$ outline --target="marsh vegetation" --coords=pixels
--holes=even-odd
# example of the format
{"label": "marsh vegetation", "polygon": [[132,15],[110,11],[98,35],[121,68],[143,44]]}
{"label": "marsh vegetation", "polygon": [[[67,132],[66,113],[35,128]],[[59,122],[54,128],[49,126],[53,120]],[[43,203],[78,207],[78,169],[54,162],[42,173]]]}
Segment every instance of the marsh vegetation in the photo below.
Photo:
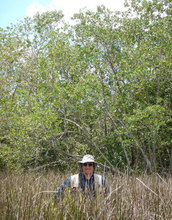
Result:
{"label": "marsh vegetation", "polygon": [[46,172],[32,173],[14,173],[8,174],[0,173],[0,212],[1,219],[146,219],[159,219],[170,220],[172,216],[172,180],[170,177],[160,176],[159,174],[151,175],[132,176],[108,175],[108,180],[112,187],[112,193],[110,198],[104,198],[99,195],[95,198],[85,200],[80,197],[67,193],[65,195],[63,201],[57,202],[56,195],[56,189],[68,175],[64,175],[51,171]]}

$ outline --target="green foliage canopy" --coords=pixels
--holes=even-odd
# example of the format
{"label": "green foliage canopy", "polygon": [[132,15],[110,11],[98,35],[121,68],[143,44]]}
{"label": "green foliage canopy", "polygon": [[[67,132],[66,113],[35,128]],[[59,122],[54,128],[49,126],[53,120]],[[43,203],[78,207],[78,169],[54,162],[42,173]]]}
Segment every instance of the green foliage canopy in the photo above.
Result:
{"label": "green foliage canopy", "polygon": [[35,167],[47,164],[56,164],[61,170],[66,167],[70,158],[71,163],[85,153],[93,153],[101,164],[106,161],[109,166],[121,169],[141,169],[157,171],[172,170],[172,143],[171,139],[172,129],[172,84],[171,61],[171,8],[170,1],[165,0],[159,1],[131,1],[127,3],[128,9],[124,12],[113,12],[103,6],[99,6],[96,12],[84,10],[73,16],[74,24],[70,26],[63,21],[63,13],[54,11],[38,14],[33,18],[27,18],[17,24],[0,31],[1,66],[0,73],[1,78],[0,97],[0,167],[23,168]]}

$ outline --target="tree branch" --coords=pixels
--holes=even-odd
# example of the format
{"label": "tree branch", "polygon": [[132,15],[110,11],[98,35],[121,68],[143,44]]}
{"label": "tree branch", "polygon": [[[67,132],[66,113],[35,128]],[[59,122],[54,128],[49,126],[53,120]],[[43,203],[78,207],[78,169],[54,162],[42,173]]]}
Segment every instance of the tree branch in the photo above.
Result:
{"label": "tree branch", "polygon": [[109,165],[112,169],[114,172],[119,172],[117,173],[123,174],[122,172],[117,169],[114,168],[114,167],[102,152],[99,147],[95,144],[96,143],[92,141],[89,137],[89,136],[83,128],[78,124],[76,122],[66,118],[59,118],[67,121],[68,121],[77,126],[83,133],[86,138],[96,149],[101,155]]}

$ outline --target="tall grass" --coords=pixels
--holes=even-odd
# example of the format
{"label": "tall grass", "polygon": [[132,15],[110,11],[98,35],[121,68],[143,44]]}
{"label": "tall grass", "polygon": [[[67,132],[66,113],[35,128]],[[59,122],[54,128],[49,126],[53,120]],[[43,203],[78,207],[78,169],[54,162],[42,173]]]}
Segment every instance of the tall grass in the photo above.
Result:
{"label": "tall grass", "polygon": [[63,201],[57,202],[55,192],[58,186],[66,179],[68,175],[63,175],[50,171],[46,173],[43,172],[39,173],[14,173],[8,174],[0,173],[0,219],[11,219],[9,220],[18,219],[52,219],[116,219],[114,220],[123,219],[143,219],[147,220],[154,219],[161,219],[168,220],[172,219],[172,179],[169,177],[162,177],[157,174],[149,176],[147,175],[137,176],[108,176],[108,180],[112,187],[112,193],[110,197],[106,198],[98,194],[96,198],[87,198],[86,200],[76,192],[65,194]]}

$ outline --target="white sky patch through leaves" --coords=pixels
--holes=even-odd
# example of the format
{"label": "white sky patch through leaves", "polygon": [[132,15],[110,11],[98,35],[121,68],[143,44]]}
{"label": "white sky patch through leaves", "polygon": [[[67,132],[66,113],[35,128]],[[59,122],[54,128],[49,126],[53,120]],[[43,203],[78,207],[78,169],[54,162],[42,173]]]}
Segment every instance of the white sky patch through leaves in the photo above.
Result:
{"label": "white sky patch through leaves", "polygon": [[41,13],[52,10],[57,10],[57,11],[61,10],[65,16],[65,18],[69,19],[71,17],[81,9],[86,8],[92,10],[90,11],[95,11],[97,7],[98,6],[103,5],[113,11],[118,10],[122,11],[123,9],[124,11],[124,0],[50,0],[48,6],[44,6],[39,0],[34,0],[27,8],[26,16],[31,17],[33,17],[37,12]]}

